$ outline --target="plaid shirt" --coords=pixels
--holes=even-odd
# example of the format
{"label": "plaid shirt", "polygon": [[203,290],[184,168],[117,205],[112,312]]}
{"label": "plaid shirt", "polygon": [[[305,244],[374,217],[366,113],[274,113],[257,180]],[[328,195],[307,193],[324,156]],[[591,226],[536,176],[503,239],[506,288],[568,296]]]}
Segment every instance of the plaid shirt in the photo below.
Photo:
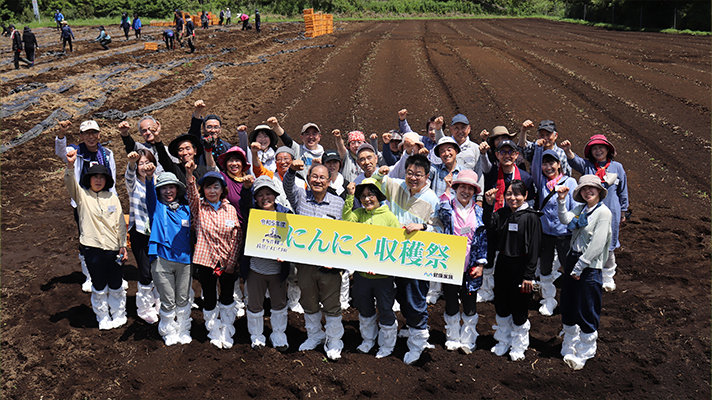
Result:
{"label": "plaid shirt", "polygon": [[[430,171],[429,178],[431,183],[430,187],[435,193],[438,197],[444,193],[447,187],[444,178],[450,174],[445,164],[431,165]],[[460,171],[464,169],[459,162],[458,162],[452,172],[452,177],[453,181],[456,179]]]}
{"label": "plaid shirt", "polygon": [[340,197],[327,192],[324,198],[321,202],[317,202],[313,195],[311,190],[306,190],[298,185],[295,185],[295,172],[290,168],[283,178],[283,184],[285,193],[296,214],[315,217],[328,218],[337,220],[341,220],[344,200]]}
{"label": "plaid shirt", "polygon": [[187,183],[187,195],[191,209],[192,223],[197,234],[197,241],[193,254],[193,263],[213,268],[219,263],[222,269],[234,266],[237,271],[238,251],[242,241],[242,232],[239,222],[236,209],[229,203],[227,199],[223,199],[221,204],[217,210],[205,200],[200,199],[197,186],[195,180]]}

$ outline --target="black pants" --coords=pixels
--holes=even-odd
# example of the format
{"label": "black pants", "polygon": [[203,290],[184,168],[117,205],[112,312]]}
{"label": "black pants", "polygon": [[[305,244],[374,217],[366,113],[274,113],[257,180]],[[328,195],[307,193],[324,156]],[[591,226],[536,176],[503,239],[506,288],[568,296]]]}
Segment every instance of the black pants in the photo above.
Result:
{"label": "black pants", "polygon": [[196,265],[198,272],[198,278],[202,288],[204,302],[203,309],[207,311],[214,310],[217,304],[218,296],[216,289],[216,284],[220,284],[220,290],[219,299],[221,304],[228,305],[233,303],[234,299],[233,300],[234,285],[238,277],[237,272],[230,274],[223,272],[219,277],[214,274],[214,269],[200,265]]}
{"label": "black pants", "polygon": [[150,236],[138,232],[135,227],[133,227],[129,232],[132,252],[136,261],[139,277],[138,279],[140,284],[147,286],[152,282],[151,267],[148,254],[148,245]]}
{"label": "black pants", "polygon": [[92,281],[93,286],[97,291],[102,290],[108,285],[110,289],[118,289],[122,286],[123,272],[123,265],[116,263],[116,258],[119,253],[118,251],[110,251],[88,246],[84,248],[85,259]]}
{"label": "black pants", "polygon": [[260,30],[261,22],[256,22],[255,25],[256,33],[260,33]]}
{"label": "black pants", "polygon": [[570,249],[571,235],[563,236],[554,236],[543,234],[541,243],[542,247],[540,254],[540,272],[543,277],[551,274],[554,257],[554,250],[556,249],[561,266],[565,266],[567,255]]}
{"label": "black pants", "polygon": [[35,59],[35,48],[33,47],[27,47],[26,45],[25,49],[26,59],[33,63]]}
{"label": "black pants", "polygon": [[72,52],[73,50],[72,42],[72,38],[71,37],[67,38],[62,37],[62,44],[63,52],[65,51],[66,45],[67,44],[69,44],[69,51]]}
{"label": "black pants", "polygon": [[457,314],[459,311],[459,303],[462,302],[463,313],[468,316],[476,315],[477,296],[477,292],[469,292],[465,284],[461,285],[443,284],[442,287],[445,300],[445,313],[450,316]]}
{"label": "black pants", "polygon": [[108,50],[109,49],[108,44],[112,43],[111,42],[111,39],[103,39],[99,41],[100,45],[102,46],[104,50]]}
{"label": "black pants", "polygon": [[175,41],[173,36],[164,36],[164,41],[168,50],[175,49]]}
{"label": "black pants", "polygon": [[140,39],[141,35],[141,29],[139,28],[140,29],[135,29],[135,37]]}
{"label": "black pants", "polygon": [[129,38],[129,32],[130,28],[128,27],[124,27],[126,28],[123,28],[125,35],[126,40],[130,39]]}
{"label": "black pants", "polygon": [[191,51],[191,53],[195,51],[195,46],[193,42],[193,36],[191,35],[189,35],[187,39],[189,47],[190,47]]}
{"label": "black pants", "polygon": [[16,50],[14,52],[13,50],[14,56],[14,63],[15,69],[19,69],[19,62],[21,61],[27,65],[27,66],[31,66],[31,62],[21,56],[21,52]]}
{"label": "black pants", "polygon": [[498,316],[503,317],[512,316],[514,324],[519,326],[524,324],[528,318],[528,311],[527,304],[532,293],[522,293],[520,286],[523,280],[525,257],[507,257],[500,252],[497,260],[494,277],[495,282],[494,293],[494,299],[495,309]]}

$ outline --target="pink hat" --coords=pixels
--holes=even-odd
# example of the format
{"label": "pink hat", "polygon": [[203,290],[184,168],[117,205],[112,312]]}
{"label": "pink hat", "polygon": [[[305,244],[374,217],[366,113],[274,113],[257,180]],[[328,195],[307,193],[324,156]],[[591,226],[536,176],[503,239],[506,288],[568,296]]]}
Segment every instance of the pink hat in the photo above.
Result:
{"label": "pink hat", "polygon": [[365,136],[363,132],[359,131],[352,131],[348,133],[347,139],[347,143],[353,142],[354,141],[358,141],[365,142]]}
{"label": "pink hat", "polygon": [[585,147],[584,148],[584,158],[591,158],[591,147],[598,144],[608,146],[609,150],[609,158],[613,158],[616,154],[615,148],[611,142],[607,140],[605,136],[601,134],[596,135],[592,135]]}
{"label": "pink hat", "polygon": [[251,166],[247,161],[246,155],[242,148],[238,146],[233,146],[226,152],[222,154],[218,157],[218,164],[225,170],[227,169],[226,164],[227,158],[236,153],[241,160],[243,164],[243,172],[248,171]]}
{"label": "pink hat", "polygon": [[481,192],[481,188],[478,184],[478,175],[474,171],[465,169],[459,172],[456,178],[453,180],[452,185],[454,187],[460,184],[466,184],[475,187],[475,192],[476,194]]}

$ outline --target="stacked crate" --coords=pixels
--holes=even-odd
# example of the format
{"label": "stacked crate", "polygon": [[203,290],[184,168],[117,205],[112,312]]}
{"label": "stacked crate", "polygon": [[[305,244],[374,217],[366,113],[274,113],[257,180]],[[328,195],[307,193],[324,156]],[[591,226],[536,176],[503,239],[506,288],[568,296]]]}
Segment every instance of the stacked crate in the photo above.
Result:
{"label": "stacked crate", "polygon": [[313,9],[305,9],[303,12],[303,16],[305,24],[305,36],[313,38],[324,34],[333,33],[333,15],[329,14],[324,14],[321,12],[314,13]]}

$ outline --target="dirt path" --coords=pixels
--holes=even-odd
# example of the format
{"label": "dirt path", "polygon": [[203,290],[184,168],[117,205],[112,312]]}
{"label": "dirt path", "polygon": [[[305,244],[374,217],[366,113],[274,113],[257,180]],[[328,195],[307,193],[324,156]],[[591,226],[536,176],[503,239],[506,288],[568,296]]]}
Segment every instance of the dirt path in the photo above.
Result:
{"label": "dirt path", "polygon": [[[2,339],[2,392],[8,399],[153,398],[617,398],[710,398],[710,38],[608,31],[541,20],[507,19],[335,23],[335,33],[304,41],[301,23],[266,24],[261,37],[234,27],[198,32],[198,52],[145,52],[135,40],[124,42],[115,31],[112,49],[103,53],[94,42],[75,41],[75,52],[61,55],[61,45],[47,43],[34,69],[14,71],[8,62],[0,63],[3,122],[0,138],[4,146],[46,120],[37,137],[2,153]],[[617,291],[605,294],[597,356],[580,373],[569,370],[560,358],[560,318],[539,316],[537,302],[530,303],[531,343],[524,362],[516,363],[492,355],[494,312],[492,304],[479,304],[478,349],[470,357],[444,350],[443,301],[430,307],[431,342],[436,346],[412,368],[401,363],[407,344],[400,339],[393,357],[380,360],[355,352],[360,339],[357,313],[352,307],[345,315],[345,354],[339,363],[326,362],[322,351],[298,352],[297,347],[305,337],[303,316],[290,313],[288,331],[291,347],[286,355],[270,349],[251,351],[244,318],[236,322],[235,348],[221,352],[208,344],[201,311],[193,312],[192,345],[165,347],[155,327],[139,321],[134,307],[137,273],[131,259],[124,271],[129,287],[129,323],[125,328],[99,332],[87,294],[81,292],[77,257],[77,231],[62,183],[63,165],[53,154],[54,127],[50,115],[58,110],[75,115],[74,133],[80,119],[111,110],[129,114],[201,84],[190,95],[151,113],[161,121],[167,140],[187,130],[194,100],[205,99],[210,111],[223,116],[225,140],[237,143],[236,125],[255,126],[274,114],[294,139],[305,122],[314,121],[322,127],[324,147],[333,149],[332,129],[383,132],[397,127],[397,110],[408,108],[411,128],[421,131],[430,115],[464,113],[471,119],[473,134],[502,124],[515,131],[523,120],[555,119],[562,139],[571,139],[578,154],[591,133],[603,133],[613,140],[628,174],[632,217],[622,228]],[[116,153],[119,195],[129,209],[122,174],[127,161],[114,120],[100,120],[102,139]],[[37,29],[39,44],[54,37],[56,31]],[[96,37],[96,29],[76,28],[79,38]],[[10,91],[24,84],[45,84],[12,95]],[[145,37],[160,38],[161,29],[144,28]]]}

